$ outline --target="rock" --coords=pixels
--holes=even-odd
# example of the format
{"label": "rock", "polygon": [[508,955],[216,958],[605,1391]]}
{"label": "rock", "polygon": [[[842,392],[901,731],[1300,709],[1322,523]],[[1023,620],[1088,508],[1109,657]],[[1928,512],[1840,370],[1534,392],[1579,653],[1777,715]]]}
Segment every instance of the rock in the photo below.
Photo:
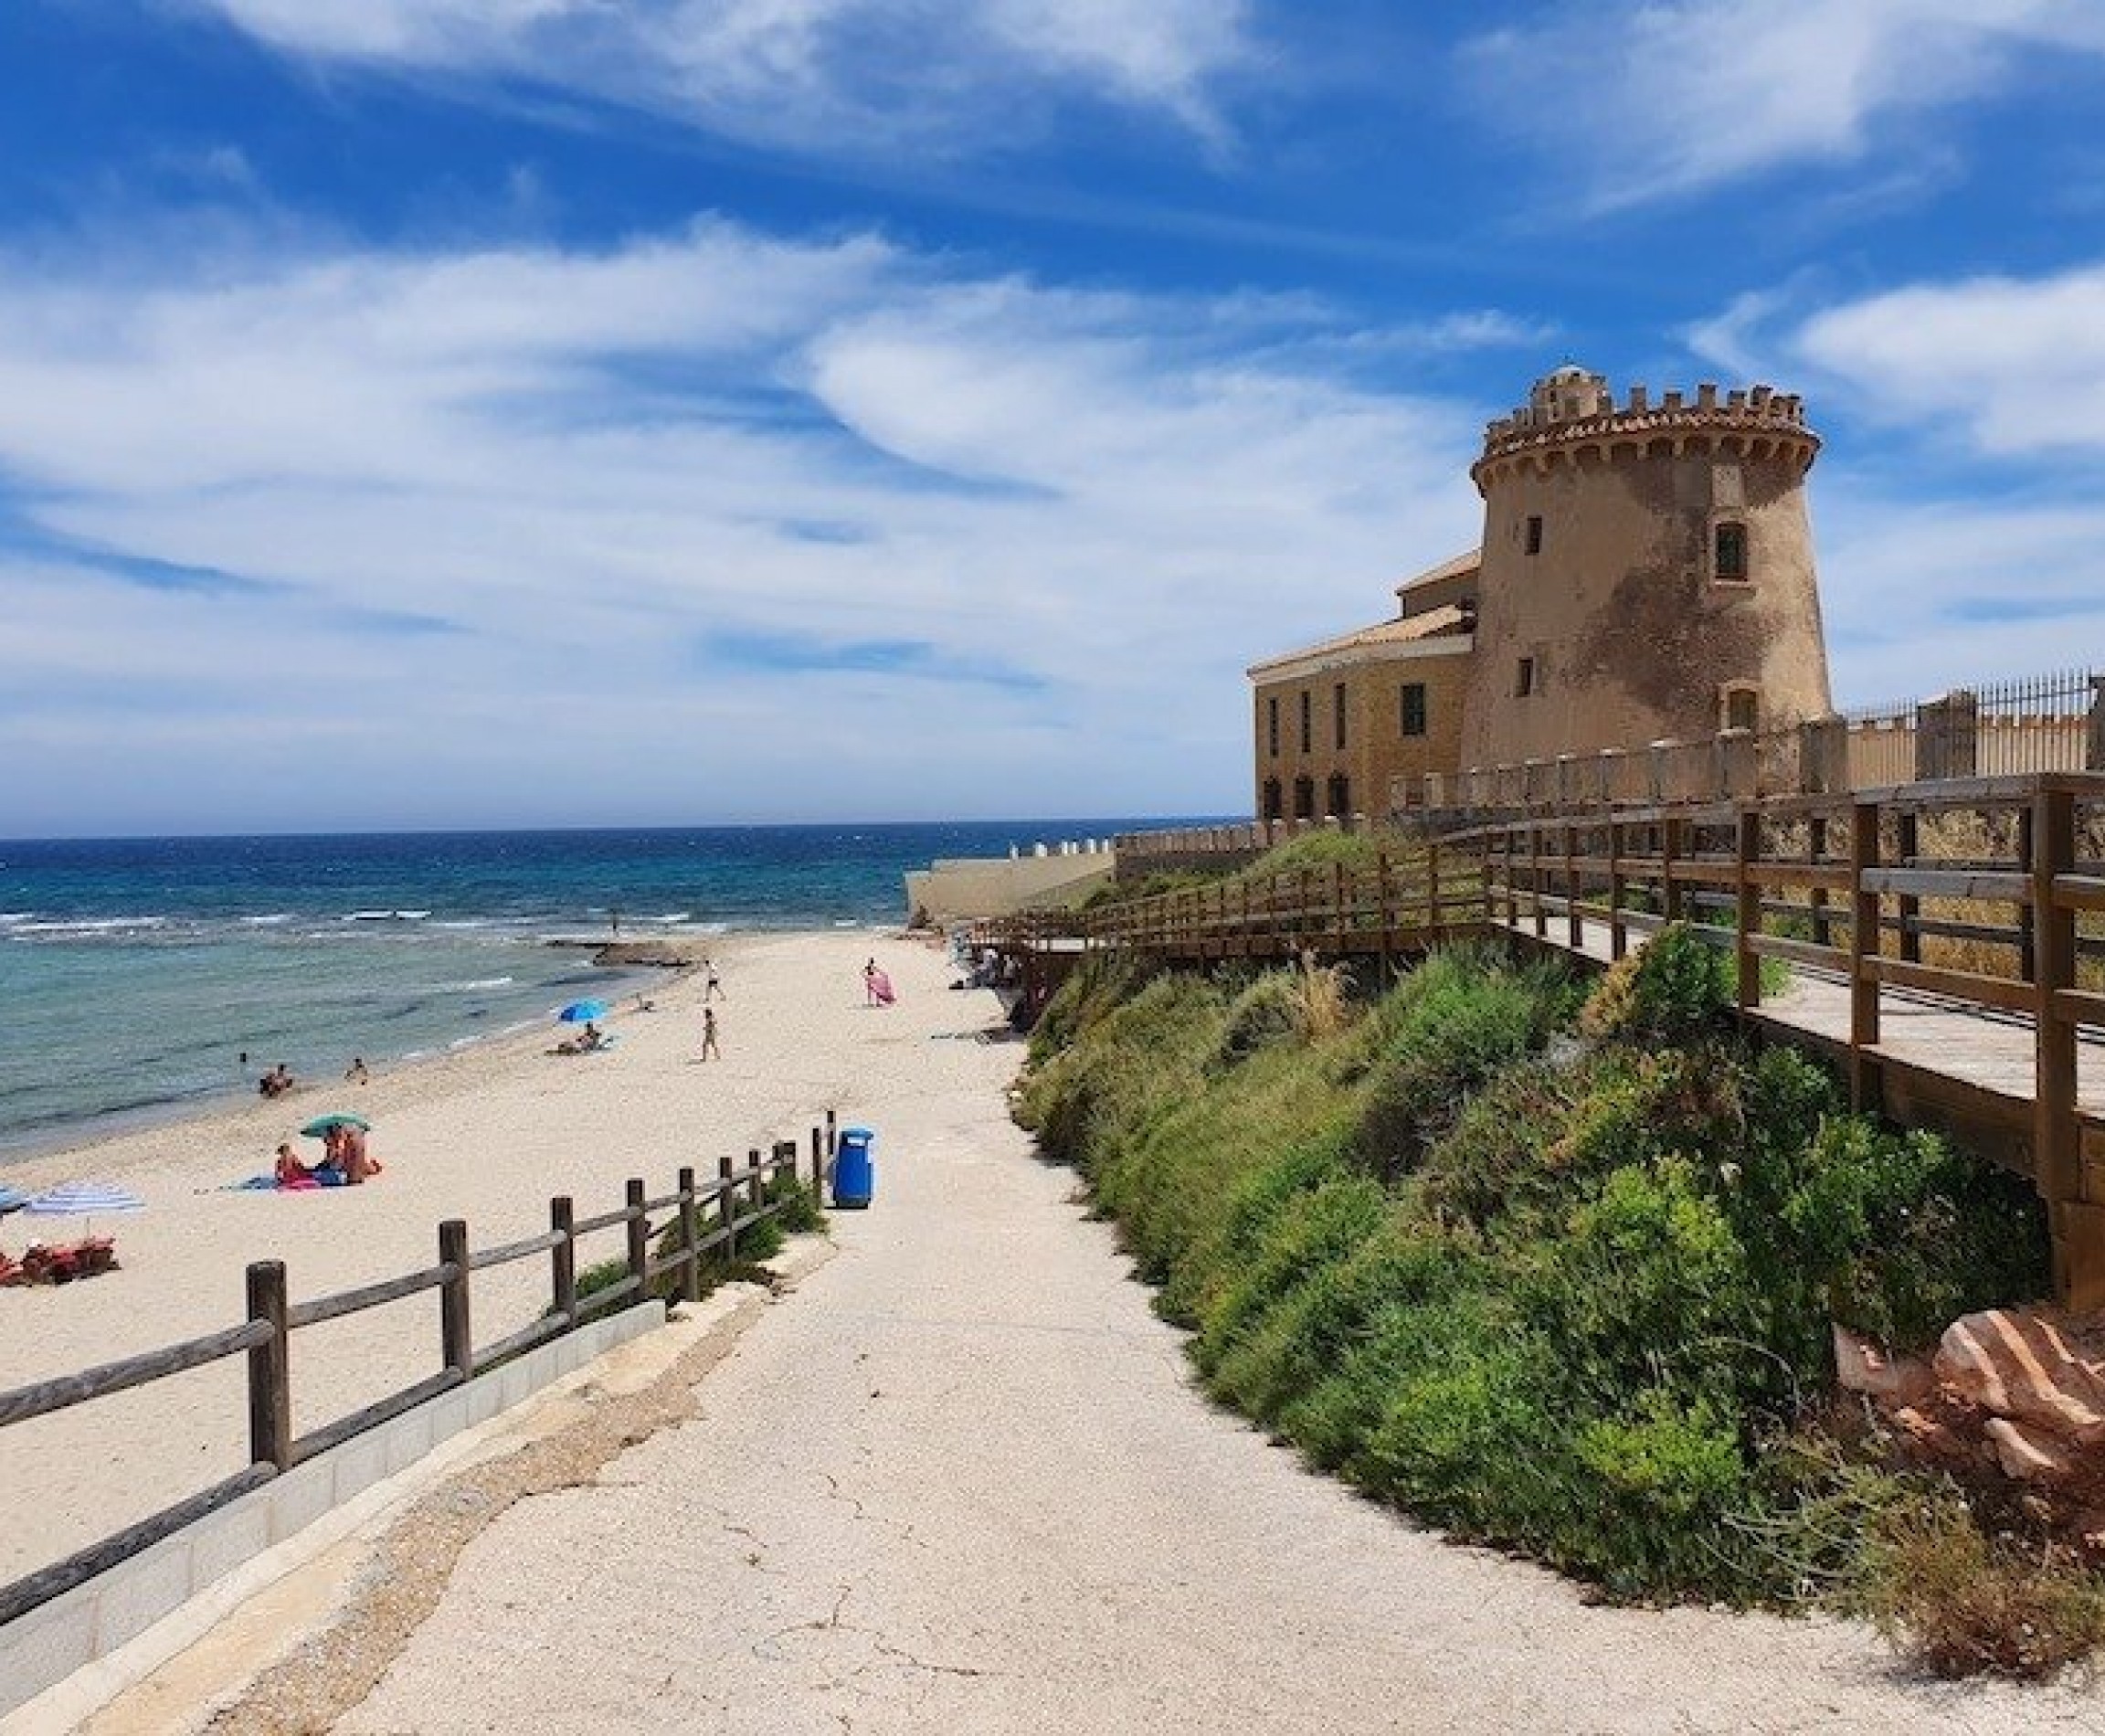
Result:
{"label": "rock", "polygon": [[707,955],[707,947],[701,942],[668,937],[632,941],[609,942],[595,951],[591,962],[597,968],[632,967],[680,969],[698,966]]}
{"label": "rock", "polygon": [[1889,1422],[1904,1441],[1909,1455],[1915,1459],[1957,1470],[1980,1467],[1988,1456],[1980,1441],[1971,1438],[1934,1404],[1928,1406],[1903,1406],[1890,1413]]}
{"label": "rock", "polygon": [[1895,1357],[1875,1340],[1836,1322],[1831,1327],[1838,1381],[1846,1390],[1865,1394],[1888,1408],[1913,1404],[1934,1388],[1938,1377],[1926,1359],[1920,1357]]}
{"label": "rock", "polygon": [[2005,1473],[2015,1479],[2033,1483],[2059,1483],[2073,1479],[2081,1469],[2074,1449],[2036,1426],[2030,1427],[2000,1415],[1987,1419],[1983,1428]]}
{"label": "rock", "polygon": [[2054,1316],[2023,1310],[1994,1309],[1962,1317],[1945,1331],[1934,1359],[1935,1374],[1958,1394],[1995,1415],[2032,1424],[2047,1434],[2087,1447],[2105,1444],[2105,1372],[2093,1347],[2082,1343]]}

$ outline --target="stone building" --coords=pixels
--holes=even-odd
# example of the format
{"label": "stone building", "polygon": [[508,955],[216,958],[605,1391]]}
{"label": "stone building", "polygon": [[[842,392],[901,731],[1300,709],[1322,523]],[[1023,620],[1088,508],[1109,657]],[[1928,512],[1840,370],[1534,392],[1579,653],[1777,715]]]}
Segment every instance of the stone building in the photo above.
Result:
{"label": "stone building", "polygon": [[1798,397],[1770,389],[1666,391],[1655,406],[1641,386],[1618,408],[1603,376],[1568,365],[1538,381],[1526,406],[1491,425],[1471,474],[1486,504],[1482,546],[1400,585],[1394,618],[1253,666],[1256,814],[1269,820],[1386,811],[1393,780],[1422,789],[1424,775],[1761,727],[1828,714],[1831,700],[1804,480],[1820,448]]}

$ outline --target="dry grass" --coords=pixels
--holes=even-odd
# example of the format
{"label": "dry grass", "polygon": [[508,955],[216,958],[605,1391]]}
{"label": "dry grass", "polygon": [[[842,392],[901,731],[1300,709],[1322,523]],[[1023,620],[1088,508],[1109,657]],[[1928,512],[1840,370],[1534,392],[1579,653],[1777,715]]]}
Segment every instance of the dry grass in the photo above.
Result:
{"label": "dry grass", "polygon": [[1875,1556],[1868,1600],[1879,1630],[1913,1661],[1938,1677],[1954,1678],[1987,1673],[2024,1679],[2041,1679],[2089,1657],[2105,1644],[2105,1585],[2063,1545],[1984,1533],[1962,1507],[1955,1501],[1915,1507],[1890,1519]]}

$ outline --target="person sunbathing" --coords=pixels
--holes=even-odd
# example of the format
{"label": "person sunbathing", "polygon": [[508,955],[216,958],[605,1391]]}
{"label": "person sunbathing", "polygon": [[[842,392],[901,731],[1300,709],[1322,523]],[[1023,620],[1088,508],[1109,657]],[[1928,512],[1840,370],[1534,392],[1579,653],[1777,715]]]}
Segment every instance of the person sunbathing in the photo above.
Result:
{"label": "person sunbathing", "polygon": [[342,1136],[338,1147],[338,1160],[346,1182],[354,1185],[360,1184],[382,1172],[384,1166],[367,1152],[365,1130],[345,1124],[341,1129]]}
{"label": "person sunbathing", "polygon": [[280,1186],[312,1180],[312,1172],[300,1159],[289,1143],[281,1143],[276,1149],[275,1172],[276,1180]]}

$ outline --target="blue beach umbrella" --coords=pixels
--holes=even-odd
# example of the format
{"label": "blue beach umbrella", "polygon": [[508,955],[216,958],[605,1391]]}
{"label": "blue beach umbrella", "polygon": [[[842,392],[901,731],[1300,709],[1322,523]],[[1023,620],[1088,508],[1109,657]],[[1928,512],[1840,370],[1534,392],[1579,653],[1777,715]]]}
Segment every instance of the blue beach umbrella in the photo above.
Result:
{"label": "blue beach umbrella", "polygon": [[25,1208],[31,1196],[18,1189],[0,1185],[0,1215]]}
{"label": "blue beach umbrella", "polygon": [[608,1008],[602,1000],[587,999],[572,1003],[562,1010],[557,1016],[561,1021],[579,1023],[598,1021],[608,1017]]}

